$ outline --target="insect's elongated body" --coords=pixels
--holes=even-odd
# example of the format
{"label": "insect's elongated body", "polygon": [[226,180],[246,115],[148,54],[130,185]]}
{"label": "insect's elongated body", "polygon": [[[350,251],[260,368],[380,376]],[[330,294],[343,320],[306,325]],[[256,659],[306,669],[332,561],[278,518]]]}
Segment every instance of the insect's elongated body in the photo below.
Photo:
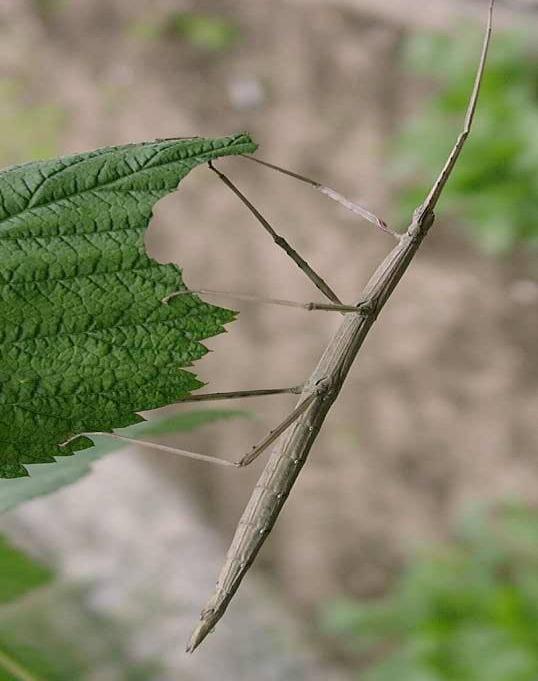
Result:
{"label": "insect's elongated body", "polygon": [[300,402],[318,390],[317,399],[295,422],[280,440],[262,474],[241,518],[218,580],[216,591],[201,613],[201,622],[192,634],[187,650],[192,651],[197,647],[218,622],[270,531],[315,441],[320,428],[331,406],[337,397],[354,360],[376,318],[406,270],[434,221],[434,210],[469,135],[474,117],[491,37],[494,0],[490,0],[488,18],[480,59],[462,130],[458,136],[442,169],[425,200],[415,211],[411,224],[373,274],[363,291],[357,306],[359,313],[348,314],[326,348],[311,376],[304,386]]}
{"label": "insect's elongated body", "polygon": [[362,313],[347,315],[324,352],[318,364],[304,388],[301,400],[317,391],[317,398],[304,414],[289,429],[273,452],[242,515],[217,583],[216,591],[202,612],[201,622],[193,634],[187,650],[194,650],[225,612],[227,606],[272,528],[307,457],[328,412],[338,395],[353,362],[378,314],[407,268],[433,221],[433,212],[425,212],[419,222],[414,222],[374,273],[364,290],[358,305]]}

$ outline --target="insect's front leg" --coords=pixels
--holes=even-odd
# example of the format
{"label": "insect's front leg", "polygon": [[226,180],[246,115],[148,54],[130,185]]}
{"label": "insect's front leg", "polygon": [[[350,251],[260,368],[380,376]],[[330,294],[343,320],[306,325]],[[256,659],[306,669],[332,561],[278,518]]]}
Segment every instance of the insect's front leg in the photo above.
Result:
{"label": "insect's front leg", "polygon": [[243,157],[252,161],[305,183],[309,185],[318,191],[341,205],[348,210],[365,219],[376,226],[383,231],[398,239],[400,238],[400,234],[391,229],[384,220],[363,206],[354,201],[351,201],[335,190],[319,182],[297,173],[247,154],[242,154]]}
{"label": "insect's front leg", "polygon": [[338,304],[342,304],[340,300],[336,294],[323,279],[309,264],[289,243],[285,238],[277,233],[268,221],[260,212],[238,188],[227,176],[214,166],[213,162],[209,162],[209,166],[212,171],[216,173],[223,182],[243,203],[272,238],[276,245],[283,249],[286,253],[304,273],[317,288],[333,303]]}
{"label": "insect's front leg", "polygon": [[234,299],[252,302],[303,309],[307,311],[331,311],[343,313],[355,313],[360,312],[360,308],[355,305],[349,305],[337,303],[307,302],[301,302],[283,299],[272,298],[243,293],[217,290],[216,289],[184,289],[171,292],[162,299],[162,304],[167,304],[176,297],[194,294],[219,296]]}

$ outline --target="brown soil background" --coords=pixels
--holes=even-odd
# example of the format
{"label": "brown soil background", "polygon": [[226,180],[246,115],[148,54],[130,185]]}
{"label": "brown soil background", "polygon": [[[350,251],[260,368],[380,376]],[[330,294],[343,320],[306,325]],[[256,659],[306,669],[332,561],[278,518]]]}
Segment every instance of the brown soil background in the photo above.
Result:
{"label": "brown soil background", "polygon": [[[404,560],[419,543],[445,537],[462,510],[480,502],[510,498],[538,501],[536,317],[537,288],[529,283],[531,265],[520,255],[501,262],[477,253],[451,221],[444,219],[441,203],[439,222],[374,328],[270,539],[259,557],[257,572],[268,577],[291,609],[308,619],[331,598],[381,594]],[[377,16],[373,3],[362,13],[360,3],[260,1],[73,0],[56,9],[28,0],[0,1],[2,75],[22,81],[28,106],[50,102],[67,112],[59,143],[63,153],[130,141],[191,134],[220,135],[247,128],[260,143],[260,156],[312,176],[363,202],[382,215],[390,214],[392,190],[387,167],[388,142],[408,115],[419,107],[424,88],[400,70],[399,47],[406,30],[397,17]],[[185,181],[181,191],[161,202],[148,235],[148,246],[157,259],[182,263],[187,284],[307,301],[320,299],[316,291],[274,246],[245,210],[208,170],[200,168]],[[234,158],[220,163],[258,207],[332,285],[344,301],[352,301],[391,244],[390,239],[305,187]],[[196,367],[212,390],[290,385],[304,380],[339,320],[330,315],[229,302],[242,310],[238,322],[207,344],[214,351]],[[173,479],[177,495],[191,494],[208,524],[218,529],[227,542],[264,462],[238,474],[144,454],[146,475]],[[129,27],[135,22],[192,7],[229,17],[241,27],[241,44],[226,52],[210,56],[177,39],[149,41],[135,37]],[[270,398],[239,405],[257,413],[256,421],[228,423],[182,439],[179,446],[236,458],[292,407],[291,398]]]}

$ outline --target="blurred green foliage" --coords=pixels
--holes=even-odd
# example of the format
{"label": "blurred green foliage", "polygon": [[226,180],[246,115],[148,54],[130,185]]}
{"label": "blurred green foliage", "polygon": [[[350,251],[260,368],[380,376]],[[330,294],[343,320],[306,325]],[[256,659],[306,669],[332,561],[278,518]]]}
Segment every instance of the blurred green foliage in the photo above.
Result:
{"label": "blurred green foliage", "polygon": [[476,512],[466,518],[454,542],[425,550],[413,560],[389,595],[374,602],[334,604],[327,613],[326,624],[329,630],[347,636],[358,651],[373,653],[380,659],[361,674],[361,681],[518,681],[536,681],[538,677],[538,511],[517,505],[507,505],[497,510]]}
{"label": "blurred green foliage", "polygon": [[[108,681],[153,681],[163,676],[160,661],[148,662],[134,659],[133,652],[126,641],[125,633],[115,621],[98,615],[93,611],[83,590],[65,586],[59,582],[35,591],[12,607],[0,608],[0,681],[87,681],[101,679]],[[15,664],[25,672],[25,676],[9,673],[9,664]]]}
{"label": "blurred green foliage", "polygon": [[52,574],[48,569],[31,559],[7,542],[4,538],[0,536],[0,572],[2,577],[0,583],[0,680],[5,681],[19,681],[26,678],[33,679],[25,663],[21,663],[13,653],[11,646],[4,641],[1,630],[1,620],[5,605],[13,602],[39,587],[43,586],[52,580]]}
{"label": "blurred green foliage", "polygon": [[[0,681],[81,681],[85,679],[105,679],[109,681],[152,681],[160,676],[160,663],[140,663],[127,648],[124,631],[112,621],[96,614],[89,606],[83,590],[53,579],[53,573],[12,546],[0,536]],[[124,443],[96,436],[96,446],[72,457],[61,457],[57,464],[39,464],[32,466],[30,478],[0,481],[0,512],[41,495],[48,494],[83,477],[91,470],[91,464],[107,454],[124,447]],[[181,412],[121,429],[120,433],[134,437],[157,436],[180,432],[188,432],[218,421],[247,416],[246,412],[216,409]]]}
{"label": "blurred green foliage", "polygon": [[51,14],[62,9],[68,5],[71,0],[33,0],[33,4],[36,10],[41,13],[41,16]]}
{"label": "blurred green foliage", "polygon": [[[507,253],[519,245],[538,248],[538,44],[519,33],[495,34],[491,46],[474,128],[442,199],[443,208],[458,216],[480,246],[488,252]],[[462,30],[454,36],[422,35],[409,40],[404,49],[405,63],[411,72],[434,79],[440,86],[439,92],[406,127],[396,142],[395,155],[396,174],[405,187],[400,194],[400,208],[407,216],[421,202],[433,178],[437,175],[462,124],[478,60],[481,38],[476,32]]]}
{"label": "blurred green foliage", "polygon": [[54,581],[52,572],[0,538],[0,573],[2,577],[0,596],[0,681],[67,681],[102,678],[111,681],[150,681],[160,675],[157,666],[132,661],[124,646],[121,633],[113,623],[92,613],[86,605],[83,592]]}
{"label": "blurred green foliage", "polygon": [[237,26],[230,21],[222,17],[186,12],[178,12],[169,18],[170,28],[176,35],[189,41],[193,46],[210,51],[220,51],[230,47],[238,40],[239,32]]}
{"label": "blurred green foliage", "polygon": [[177,11],[170,12],[159,20],[152,19],[140,20],[131,25],[130,32],[133,36],[151,40],[167,38],[178,38],[203,51],[210,52],[221,52],[234,46],[240,37],[240,30],[234,22],[222,16],[192,12]]}
{"label": "blurred green foliage", "polygon": [[0,604],[6,603],[16,599],[22,596],[27,592],[42,585],[50,580],[52,575],[49,570],[30,559],[24,554],[10,545],[4,538],[0,536],[0,565],[1,569],[0,592]]}
{"label": "blurred green foliage", "polygon": [[2,132],[0,136],[0,167],[25,161],[34,158],[46,158],[56,155],[60,146],[59,142],[61,133],[66,121],[66,112],[56,104],[28,101],[24,82],[13,78],[0,78],[0,128]]}

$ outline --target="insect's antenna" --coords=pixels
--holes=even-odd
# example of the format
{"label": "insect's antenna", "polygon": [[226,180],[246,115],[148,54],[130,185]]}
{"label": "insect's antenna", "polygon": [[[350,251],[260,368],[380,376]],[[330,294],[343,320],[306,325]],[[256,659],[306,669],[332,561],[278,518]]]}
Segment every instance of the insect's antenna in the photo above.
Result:
{"label": "insect's antenna", "polygon": [[398,239],[400,235],[392,230],[385,221],[359,204],[348,199],[333,189],[307,177],[295,172],[246,154],[241,155],[247,159],[303,182],[335,201],[347,209],[367,220],[383,231]]}
{"label": "insect's antenna", "polygon": [[228,188],[237,196],[269,234],[277,245],[284,250],[287,254],[323,294],[334,303],[338,304],[342,304],[340,300],[320,275],[317,274],[304,258],[302,258],[294,248],[288,243],[286,239],[277,233],[266,219],[226,175],[216,168],[211,161],[208,164],[211,170],[215,172]]}

